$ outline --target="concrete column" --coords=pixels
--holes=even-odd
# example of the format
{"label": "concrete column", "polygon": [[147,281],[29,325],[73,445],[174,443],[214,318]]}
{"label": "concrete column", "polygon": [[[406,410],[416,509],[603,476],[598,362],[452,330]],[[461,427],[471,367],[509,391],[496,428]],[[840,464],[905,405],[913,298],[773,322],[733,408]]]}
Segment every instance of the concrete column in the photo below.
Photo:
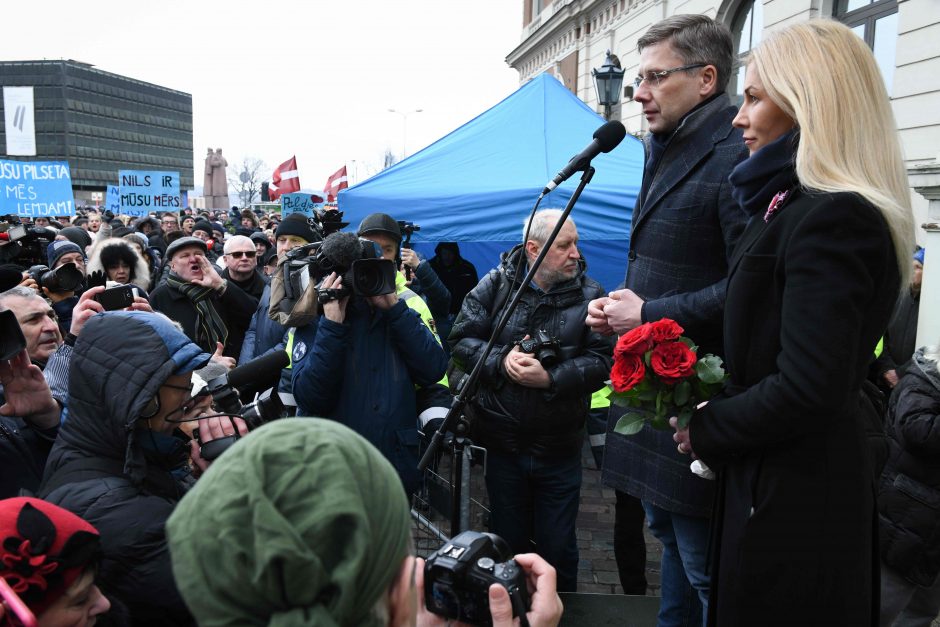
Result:
{"label": "concrete column", "polygon": [[922,241],[926,250],[918,320],[916,347],[940,343],[940,161],[908,168],[909,182],[912,188],[928,200],[927,222],[914,226],[921,229],[918,239]]}

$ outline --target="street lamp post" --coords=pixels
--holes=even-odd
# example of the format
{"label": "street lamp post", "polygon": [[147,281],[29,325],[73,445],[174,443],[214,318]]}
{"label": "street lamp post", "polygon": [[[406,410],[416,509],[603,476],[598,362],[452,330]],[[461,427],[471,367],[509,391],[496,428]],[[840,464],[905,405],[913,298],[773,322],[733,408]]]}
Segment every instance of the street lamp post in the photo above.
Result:
{"label": "street lamp post", "polygon": [[421,113],[424,109],[416,109],[409,111],[401,111],[389,107],[388,112],[395,113],[402,116],[403,126],[402,161],[407,155],[407,122],[408,116],[414,113]]}
{"label": "street lamp post", "polygon": [[619,59],[608,50],[605,61],[601,68],[592,70],[599,104],[605,107],[604,118],[610,120],[610,107],[619,102],[625,70],[621,69]]}

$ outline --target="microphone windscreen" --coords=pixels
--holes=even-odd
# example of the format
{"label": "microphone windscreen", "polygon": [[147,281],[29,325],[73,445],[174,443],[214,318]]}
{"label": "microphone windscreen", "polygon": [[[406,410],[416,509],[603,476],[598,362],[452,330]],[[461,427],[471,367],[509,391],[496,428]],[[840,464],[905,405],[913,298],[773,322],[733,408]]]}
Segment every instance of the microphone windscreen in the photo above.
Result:
{"label": "microphone windscreen", "polygon": [[361,254],[361,247],[358,236],[349,232],[335,232],[323,239],[320,249],[321,254],[327,259],[336,267],[345,270],[349,269],[354,261],[360,258]]}
{"label": "microphone windscreen", "polygon": [[231,370],[228,375],[228,383],[242,395],[249,393],[260,392],[275,386],[279,381],[282,369],[286,367],[290,362],[287,352],[283,350],[278,350],[248,362]]}
{"label": "microphone windscreen", "polygon": [[607,153],[614,149],[624,138],[626,134],[626,130],[624,126],[620,121],[613,120],[606,123],[597,129],[593,135],[593,137],[601,148],[601,152]]}

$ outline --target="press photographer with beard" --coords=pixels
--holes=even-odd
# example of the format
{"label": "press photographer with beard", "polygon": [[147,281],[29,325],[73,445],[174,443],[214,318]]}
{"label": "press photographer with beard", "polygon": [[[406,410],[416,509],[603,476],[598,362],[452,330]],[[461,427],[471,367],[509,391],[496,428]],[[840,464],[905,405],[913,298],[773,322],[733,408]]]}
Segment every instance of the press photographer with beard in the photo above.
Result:
{"label": "press photographer with beard", "polygon": [[[321,416],[342,422],[367,439],[392,462],[408,495],[414,491],[420,479],[417,469],[417,411],[415,386],[429,386],[442,379],[446,368],[446,357],[436,337],[417,312],[401,299],[391,286],[389,293],[369,297],[350,295],[331,300],[322,305],[322,315],[296,330],[290,351],[293,371],[292,385],[299,415]],[[361,246],[375,246],[369,257],[380,257],[377,245],[348,233],[334,233],[324,240],[323,247],[337,243],[336,258],[361,258]],[[340,276],[334,272],[323,278],[322,290],[338,290],[345,287]]]}
{"label": "press photographer with beard", "polygon": [[[548,208],[537,213],[524,227],[525,241],[503,255],[501,266],[489,272],[466,297],[449,338],[454,364],[469,373],[482,357],[482,352],[514,289],[522,289],[523,295],[482,369],[478,394],[471,406],[474,417],[472,435],[474,442],[488,448],[486,480],[491,509],[491,530],[506,540],[514,553],[529,552],[534,541],[536,551],[557,569],[559,591],[576,591],[579,552],[575,533],[581,481],[581,448],[591,393],[603,385],[610,373],[612,342],[579,323],[587,313],[588,302],[604,293],[603,288],[585,274],[585,265],[577,248],[578,234],[574,222],[568,217],[530,285],[518,285],[544,246],[563,212]],[[544,336],[556,358],[550,361],[537,349],[536,353],[522,351],[519,341]]]}

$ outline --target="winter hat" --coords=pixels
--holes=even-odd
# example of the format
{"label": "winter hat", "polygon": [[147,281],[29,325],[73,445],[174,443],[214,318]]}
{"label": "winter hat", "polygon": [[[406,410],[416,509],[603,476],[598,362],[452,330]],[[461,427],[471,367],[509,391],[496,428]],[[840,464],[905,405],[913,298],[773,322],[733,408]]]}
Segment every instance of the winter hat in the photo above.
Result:
{"label": "winter hat", "polygon": [[47,259],[49,268],[54,268],[59,259],[65,254],[77,252],[85,256],[82,248],[70,241],[57,240],[50,243],[47,249]]}
{"label": "winter hat", "polygon": [[215,221],[210,223],[212,230],[213,231],[217,231],[223,234],[223,237],[226,232],[226,230],[220,222]]}
{"label": "winter hat", "polygon": [[193,234],[197,231],[201,231],[205,232],[207,236],[212,237],[213,235],[212,231],[213,229],[212,224],[207,220],[203,219],[199,219],[193,226]]}
{"label": "winter hat", "polygon": [[88,232],[79,226],[71,226],[63,229],[58,233],[80,247],[82,251],[92,244],[92,239]]}
{"label": "winter hat", "polygon": [[146,251],[150,246],[148,237],[140,231],[136,231],[127,234],[124,237],[125,240],[129,240],[133,239],[140,243],[144,250]]}
{"label": "winter hat", "polygon": [[388,589],[408,553],[410,522],[408,500],[393,465],[368,440],[336,421],[316,418],[283,418],[260,427],[237,442],[211,466],[175,508],[166,525],[174,575],[180,591],[199,625],[351,625],[373,627],[385,624],[372,613],[376,603]]}
{"label": "winter hat", "polygon": [[0,266],[0,293],[17,286],[23,279],[23,271],[20,267],[13,264],[4,264]]}
{"label": "winter hat", "polygon": [[287,235],[296,236],[302,238],[308,243],[314,243],[322,240],[322,236],[318,232],[310,223],[306,217],[301,214],[296,213],[292,213],[285,218],[278,227],[275,233],[275,238]]}
{"label": "winter hat", "polygon": [[913,256],[913,260],[918,261],[922,265],[924,264],[925,254],[925,248],[920,248],[914,252]]}
{"label": "winter hat", "polygon": [[196,237],[190,236],[185,236],[173,241],[167,248],[165,257],[167,261],[171,260],[175,253],[184,248],[195,246],[201,249],[205,255],[208,251],[206,243],[202,240]]}
{"label": "winter hat", "polygon": [[260,243],[266,246],[266,250],[271,250],[272,245],[270,241],[266,235],[262,232],[255,232],[250,235],[250,238],[253,243]]}
{"label": "winter hat", "polygon": [[125,226],[118,227],[114,227],[112,231],[111,236],[117,238],[122,238],[126,235],[135,231],[133,229]]}
{"label": "winter hat", "polygon": [[60,598],[85,570],[95,564],[99,556],[100,535],[95,527],[76,515],[60,507],[36,498],[18,497],[0,501],[0,575],[36,615],[40,614]]}

